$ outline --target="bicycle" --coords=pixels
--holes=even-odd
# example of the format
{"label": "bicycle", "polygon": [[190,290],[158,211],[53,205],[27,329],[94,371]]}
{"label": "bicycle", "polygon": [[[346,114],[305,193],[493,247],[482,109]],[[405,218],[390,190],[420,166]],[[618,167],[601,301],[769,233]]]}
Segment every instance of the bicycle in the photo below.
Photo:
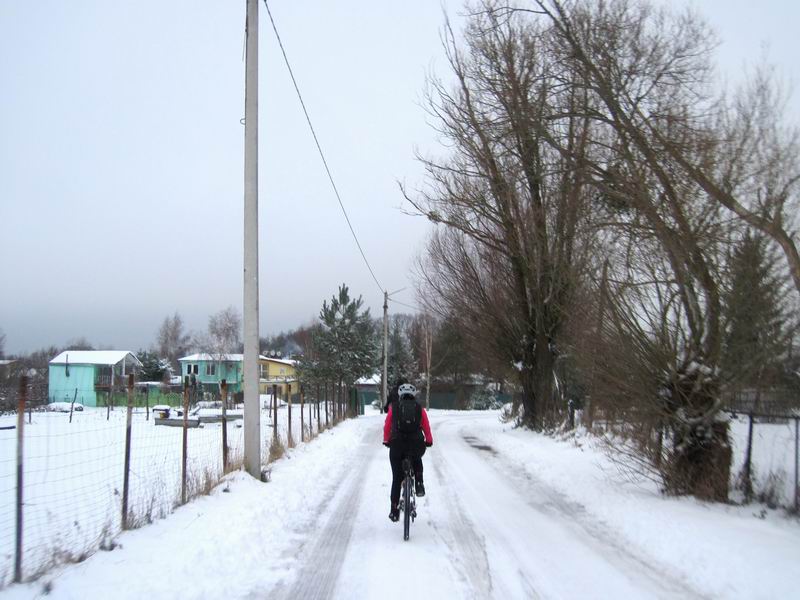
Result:
{"label": "bicycle", "polygon": [[404,476],[401,489],[402,493],[399,506],[404,516],[404,530],[403,535],[404,541],[408,541],[410,534],[410,524],[416,519],[415,485],[414,476],[410,461],[407,457],[403,458],[402,465]]}

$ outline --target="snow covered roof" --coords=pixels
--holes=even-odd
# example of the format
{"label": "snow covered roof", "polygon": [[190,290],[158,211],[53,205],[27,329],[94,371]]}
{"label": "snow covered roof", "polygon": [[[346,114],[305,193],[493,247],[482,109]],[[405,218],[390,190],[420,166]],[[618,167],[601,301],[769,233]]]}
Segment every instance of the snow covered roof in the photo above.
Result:
{"label": "snow covered roof", "polygon": [[7,366],[17,361],[15,360],[7,359],[3,359],[1,360],[0,361],[0,366]]}
{"label": "snow covered roof", "polygon": [[381,378],[380,374],[375,374],[368,377],[363,377],[355,381],[356,385],[380,385],[381,382]]}
{"label": "snow covered roof", "polygon": [[295,367],[298,361],[290,359],[279,359],[277,358],[260,356],[260,360],[266,360],[272,362],[283,364]]}
{"label": "snow covered roof", "polygon": [[86,364],[115,365],[124,360],[129,354],[137,365],[142,365],[137,357],[130,351],[113,350],[99,351],[82,351],[68,350],[61,353],[51,360],[49,364]]}
{"label": "snow covered roof", "polygon": [[[198,353],[187,356],[178,359],[179,362],[206,361],[243,362],[243,354],[239,353],[222,354],[220,355],[205,353]],[[262,360],[276,360],[274,359],[268,359],[260,354],[259,359]]]}

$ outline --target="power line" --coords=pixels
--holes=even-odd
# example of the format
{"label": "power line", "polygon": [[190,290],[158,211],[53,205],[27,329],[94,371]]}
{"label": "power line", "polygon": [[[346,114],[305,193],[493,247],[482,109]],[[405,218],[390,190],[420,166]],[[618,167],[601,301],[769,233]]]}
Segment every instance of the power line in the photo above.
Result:
{"label": "power line", "polygon": [[421,308],[407,304],[391,298],[389,298],[390,301],[396,304],[421,312]]}
{"label": "power line", "polygon": [[379,282],[368,260],[356,235],[333,178],[310,117],[290,64],[268,4],[267,0],[263,0],[274,32],[300,103],[322,161],[332,187],[352,235],[364,261],[373,279],[383,294],[384,289]]}

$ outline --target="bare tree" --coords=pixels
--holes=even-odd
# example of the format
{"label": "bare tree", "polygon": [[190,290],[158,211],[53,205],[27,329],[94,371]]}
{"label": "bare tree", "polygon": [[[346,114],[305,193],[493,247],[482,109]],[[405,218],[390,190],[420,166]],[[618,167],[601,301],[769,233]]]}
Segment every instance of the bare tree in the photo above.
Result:
{"label": "bare tree", "polygon": [[175,366],[179,357],[185,353],[188,348],[190,340],[190,336],[185,332],[182,318],[176,310],[173,316],[169,316],[165,317],[158,331],[156,345],[159,356],[168,360],[171,365]]}
{"label": "bare tree", "polygon": [[707,24],[691,11],[680,14],[656,8],[643,0],[597,0],[579,3],[556,0],[535,0],[536,11],[547,15],[562,44],[562,56],[580,69],[586,88],[591,90],[604,110],[594,117],[608,122],[636,148],[644,161],[654,168],[668,156],[676,174],[700,187],[710,200],[722,206],[751,227],[774,240],[782,250],[796,288],[800,293],[800,257],[795,240],[800,176],[800,131],[784,121],[782,96],[769,70],[763,68],[731,99],[709,92],[712,71],[710,59],[715,40]]}
{"label": "bare tree", "polygon": [[241,317],[237,309],[230,305],[229,307],[214,314],[209,317],[208,326],[208,341],[207,346],[211,353],[217,355],[222,355],[232,353],[237,351],[241,348],[242,322]]}
{"label": "bare tree", "polygon": [[[432,81],[428,107],[453,151],[447,160],[422,159],[428,173],[428,188],[405,196],[418,211],[446,228],[434,235],[428,249],[429,263],[423,266],[422,280],[439,296],[438,312],[455,315],[472,337],[490,334],[499,360],[519,366],[517,373],[524,394],[525,424],[538,428],[553,422],[556,414],[553,380],[558,341],[571,291],[585,258],[584,229],[588,196],[579,160],[556,153],[548,144],[545,132],[567,144],[576,157],[586,150],[585,120],[574,107],[579,98],[557,86],[562,67],[543,48],[547,32],[537,25],[514,17],[499,20],[491,10],[476,14],[464,34],[466,49],[461,52],[450,29],[445,40],[448,58],[458,84],[452,92],[439,81]],[[477,303],[465,306],[464,294]]]}
{"label": "bare tree", "polygon": [[63,350],[88,351],[95,350],[95,347],[88,341],[86,337],[82,336],[81,337],[70,339]]}
{"label": "bare tree", "polygon": [[584,161],[600,204],[607,209],[609,227],[621,233],[624,255],[613,264],[618,282],[610,287],[607,338],[635,349],[623,363],[643,377],[626,376],[609,364],[592,371],[616,373],[617,395],[624,398],[627,389],[640,397],[637,422],[647,430],[653,423],[670,428],[673,451],[661,470],[670,491],[726,500],[730,457],[726,425],[717,418],[721,407],[719,368],[722,346],[722,314],[719,265],[720,247],[730,241],[721,213],[724,203],[689,166],[718,164],[719,149],[706,115],[695,112],[698,104],[709,110],[720,108],[706,93],[713,38],[704,23],[691,13],[676,15],[641,2],[618,0],[577,3],[537,0],[536,5],[550,19],[554,54],[569,67],[570,81],[563,81],[585,99],[580,109],[591,122],[590,151],[579,157],[563,142],[551,136],[550,141],[561,153]]}

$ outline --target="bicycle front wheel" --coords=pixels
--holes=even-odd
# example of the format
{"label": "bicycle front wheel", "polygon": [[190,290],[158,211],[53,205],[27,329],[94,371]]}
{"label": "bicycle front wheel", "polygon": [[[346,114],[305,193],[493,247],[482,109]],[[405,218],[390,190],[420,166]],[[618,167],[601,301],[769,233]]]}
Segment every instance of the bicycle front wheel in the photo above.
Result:
{"label": "bicycle front wheel", "polygon": [[412,508],[411,503],[411,478],[407,476],[403,481],[404,519],[404,540],[409,541],[410,530],[411,512]]}

